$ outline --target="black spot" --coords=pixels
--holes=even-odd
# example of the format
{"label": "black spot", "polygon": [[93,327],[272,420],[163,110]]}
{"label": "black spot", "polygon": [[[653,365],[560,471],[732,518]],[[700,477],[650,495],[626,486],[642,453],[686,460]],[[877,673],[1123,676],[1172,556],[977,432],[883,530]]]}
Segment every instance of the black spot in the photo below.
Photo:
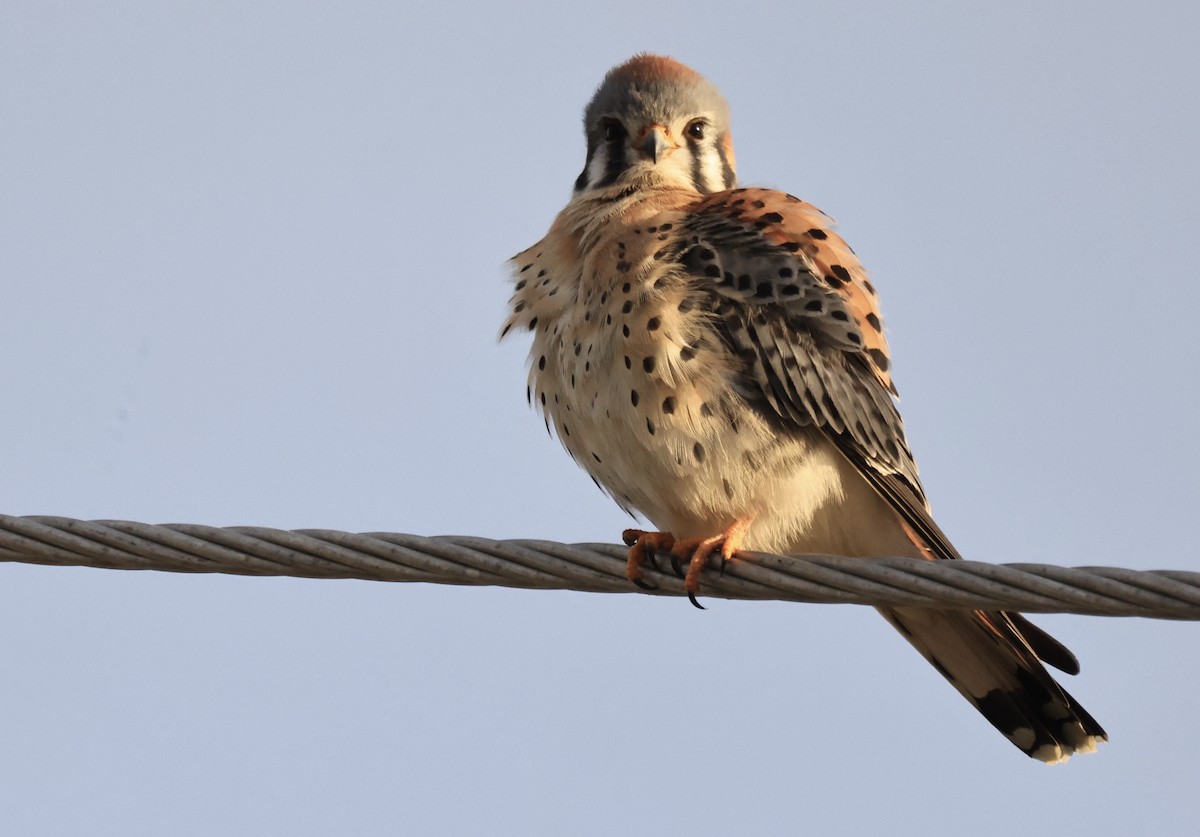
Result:
{"label": "black spot", "polygon": [[660,262],[670,256],[671,252],[671,248],[667,247],[664,247],[654,253],[653,259]]}
{"label": "black spot", "polygon": [[521,267],[520,272],[523,273],[530,269],[532,267],[532,263],[531,263]]}
{"label": "black spot", "polygon": [[620,272],[624,273],[629,271],[631,267],[630,263],[623,261],[619,261],[616,266],[616,269]]}
{"label": "black spot", "polygon": [[792,253],[798,252],[802,246],[799,242],[789,241],[778,245],[783,249]]}
{"label": "black spot", "polygon": [[760,217],[760,221],[770,224],[777,224],[783,222],[783,217],[780,213],[774,212],[769,212]]}
{"label": "black spot", "polygon": [[722,478],[722,484],[724,492],[728,499],[733,499],[734,493],[733,489],[728,479]]}
{"label": "black spot", "polygon": [[538,318],[534,316],[530,321],[528,325],[528,330],[533,331],[536,327],[538,322]]}
{"label": "black spot", "polygon": [[646,423],[647,429],[650,435],[654,435],[656,431],[654,423],[650,418],[646,418]]}
{"label": "black spot", "polygon": [[738,277],[737,282],[737,289],[740,291],[744,291],[749,290],[752,283],[752,280],[750,276],[745,274]]}
{"label": "black spot", "polygon": [[632,405],[635,407],[638,405],[640,398],[638,393],[636,390],[632,390],[630,396]]}
{"label": "black spot", "polygon": [[713,411],[707,402],[702,402],[699,408],[699,412],[702,417],[710,417],[713,415]]}
{"label": "black spot", "polygon": [[783,267],[779,269],[778,274],[780,278],[785,279],[792,278],[794,274],[793,268],[788,267]]}
{"label": "black spot", "polygon": [[751,206],[758,209],[765,208],[765,203],[760,200],[755,200],[751,202]]}
{"label": "black spot", "polygon": [[823,230],[819,228],[813,228],[807,231],[807,235],[812,238],[818,240],[826,240],[828,237],[827,233]]}
{"label": "black spot", "polygon": [[702,463],[705,461],[706,452],[702,444],[698,442],[693,446],[693,452],[697,462]]}
{"label": "black spot", "polygon": [[521,279],[515,286],[515,290],[518,291],[522,290],[526,285],[527,280]]}
{"label": "black spot", "polygon": [[883,351],[877,348],[870,348],[868,353],[878,368],[882,371],[888,371],[890,364],[888,357]]}
{"label": "black spot", "polygon": [[537,275],[537,278],[540,278],[546,275],[546,269],[540,269]]}
{"label": "black spot", "polygon": [[659,231],[664,232],[671,230],[673,227],[673,223],[665,223],[659,226]]}
{"label": "black spot", "polygon": [[516,304],[513,309],[514,312],[519,313],[526,307],[526,303],[523,301]]}
{"label": "black spot", "polygon": [[589,373],[590,369],[590,361],[586,361],[585,364],[584,371]]}
{"label": "black spot", "polygon": [[847,312],[839,308],[840,309],[835,309],[830,312],[830,316],[835,320],[844,322],[850,320]]}
{"label": "black spot", "polygon": [[762,282],[757,285],[755,293],[756,298],[770,298],[773,294],[773,285],[769,282]]}
{"label": "black spot", "polygon": [[800,290],[799,286],[795,284],[784,284],[779,289],[780,296],[795,296],[799,294]]}
{"label": "black spot", "polygon": [[730,271],[725,271],[722,280],[720,284],[722,286],[732,286],[735,280],[734,276]]}
{"label": "black spot", "polygon": [[882,331],[881,323],[878,317],[874,312],[871,312],[866,315],[866,321],[877,331]]}
{"label": "black spot", "polygon": [[739,198],[732,201],[730,205],[735,207],[741,205],[745,203],[745,198]]}
{"label": "black spot", "polygon": [[683,361],[689,361],[696,355],[696,349],[691,346],[685,346],[680,351],[679,358]]}
{"label": "black spot", "polygon": [[543,355],[539,358],[538,365],[540,371],[545,369],[547,358]]}
{"label": "black spot", "polygon": [[649,356],[643,359],[643,368],[646,373],[650,373],[653,372],[656,366],[656,358],[652,356]]}
{"label": "black spot", "polygon": [[631,283],[627,282],[622,285],[622,292],[626,294],[630,293],[631,287]]}
{"label": "black spot", "polygon": [[691,311],[696,305],[695,300],[691,297],[685,297],[678,303],[678,311],[681,313],[686,313]]}
{"label": "black spot", "polygon": [[627,338],[630,336],[630,330],[628,324],[623,324],[622,328],[623,336]]}
{"label": "black spot", "polygon": [[602,461],[600,457],[595,453],[593,451],[592,455],[595,460],[597,463],[601,463]]}
{"label": "black spot", "polygon": [[603,291],[600,297],[600,303],[602,304],[606,303],[608,296],[608,291]]}
{"label": "black spot", "polygon": [[573,374],[571,375],[570,384],[572,389],[574,389],[576,385],[575,375]]}
{"label": "black spot", "polygon": [[650,331],[656,331],[660,327],[661,323],[661,319],[658,317],[651,317],[647,322],[647,329]]}
{"label": "black spot", "polygon": [[612,319],[612,315],[608,314],[605,319],[606,325],[611,325],[613,320]]}
{"label": "black spot", "polygon": [[[540,399],[542,406],[546,406],[546,396],[544,392],[543,392],[541,393],[540,394]],[[557,400],[557,395],[556,398]]]}
{"label": "black spot", "polygon": [[648,226],[646,229],[647,233],[654,233],[658,231],[658,227],[656,226]]}
{"label": "black spot", "polygon": [[565,436],[569,437],[570,435],[569,429],[565,424],[562,424],[562,429]]}
{"label": "black spot", "polygon": [[864,279],[863,281],[863,285],[867,292],[872,295],[876,295],[876,290],[872,283],[868,280]]}
{"label": "black spot", "polygon": [[668,396],[662,403],[662,412],[669,415],[674,413],[676,408],[676,399],[672,396]]}
{"label": "black spot", "polygon": [[574,347],[574,353],[576,357],[580,356],[582,348],[581,344],[575,342]]}
{"label": "black spot", "polygon": [[803,307],[807,311],[818,313],[822,312],[824,306],[822,300],[818,299],[808,301]]}
{"label": "black spot", "polygon": [[624,356],[625,365],[627,369],[631,369],[632,362],[630,356]]}
{"label": "black spot", "polygon": [[851,281],[851,276],[848,270],[843,266],[839,264],[835,264],[830,267],[831,272],[845,283]]}
{"label": "black spot", "polygon": [[622,308],[622,313],[627,314],[631,312],[634,304],[632,300],[627,300],[624,304]]}
{"label": "black spot", "polygon": [[708,264],[704,270],[704,276],[715,278],[720,278],[722,274],[720,266],[716,264]]}
{"label": "black spot", "polygon": [[698,254],[699,258],[702,260],[709,261],[714,259],[715,255],[714,251],[708,248],[700,248]]}

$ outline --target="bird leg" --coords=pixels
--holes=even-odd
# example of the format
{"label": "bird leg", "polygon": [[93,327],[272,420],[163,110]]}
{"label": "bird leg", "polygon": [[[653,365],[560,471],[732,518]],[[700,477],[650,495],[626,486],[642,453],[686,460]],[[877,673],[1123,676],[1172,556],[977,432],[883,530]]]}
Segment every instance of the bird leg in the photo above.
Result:
{"label": "bird leg", "polygon": [[671,533],[627,529],[622,534],[622,540],[630,548],[627,559],[626,575],[629,580],[642,589],[651,590],[657,589],[656,585],[644,580],[643,564],[649,562],[657,571],[659,568],[655,557],[659,551],[671,551],[676,541]]}
{"label": "bird leg", "polygon": [[700,609],[706,609],[695,600],[699,589],[700,575],[713,552],[719,549],[721,557],[721,569],[723,573],[726,562],[738,551],[742,539],[753,521],[753,516],[735,520],[723,533],[706,538],[693,538],[676,541],[672,549],[672,566],[678,566],[678,561],[688,559],[689,565],[684,580],[684,588],[692,604]]}

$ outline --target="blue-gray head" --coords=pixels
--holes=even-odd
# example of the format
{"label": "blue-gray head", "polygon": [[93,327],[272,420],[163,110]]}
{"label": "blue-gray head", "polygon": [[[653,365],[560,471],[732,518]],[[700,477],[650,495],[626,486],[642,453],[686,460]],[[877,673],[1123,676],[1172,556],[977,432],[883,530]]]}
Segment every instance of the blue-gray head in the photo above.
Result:
{"label": "blue-gray head", "polygon": [[609,71],[585,111],[584,123],[587,140],[587,162],[574,187],[577,193],[626,183],[639,186],[658,184],[690,189],[706,194],[731,188],[736,184],[735,163],[729,129],[729,107],[719,90],[695,71],[669,57],[641,53]]}

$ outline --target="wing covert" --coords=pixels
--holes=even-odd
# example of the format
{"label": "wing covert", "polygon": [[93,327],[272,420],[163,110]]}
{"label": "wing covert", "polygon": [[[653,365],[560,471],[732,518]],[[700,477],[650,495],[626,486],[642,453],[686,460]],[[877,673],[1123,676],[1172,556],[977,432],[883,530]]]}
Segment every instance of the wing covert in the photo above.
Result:
{"label": "wing covert", "polygon": [[782,420],[797,426],[815,424],[823,430],[939,557],[957,557],[957,552],[932,520],[895,403],[887,346],[875,291],[855,254],[833,230],[831,220],[811,205],[784,193],[763,189],[738,189],[709,196],[695,204],[686,222],[680,260],[699,287],[716,296],[714,313],[723,337],[746,364],[746,371],[769,407]]}

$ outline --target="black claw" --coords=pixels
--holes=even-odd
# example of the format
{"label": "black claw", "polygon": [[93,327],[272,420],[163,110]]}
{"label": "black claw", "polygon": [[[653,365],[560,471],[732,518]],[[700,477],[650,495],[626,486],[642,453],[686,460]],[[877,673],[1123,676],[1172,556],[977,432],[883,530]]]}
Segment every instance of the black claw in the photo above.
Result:
{"label": "black claw", "polygon": [[657,552],[652,548],[647,547],[644,551],[644,555],[647,562],[657,571],[661,572],[661,568],[657,560]]}
{"label": "black claw", "polygon": [[719,576],[723,577],[727,564],[729,563],[729,559],[726,558],[723,553],[721,553],[720,560],[719,572]]}
{"label": "black claw", "polygon": [[657,585],[642,579],[636,579],[632,581],[636,586],[644,590],[652,591],[659,589]]}
{"label": "black claw", "polygon": [[679,557],[672,551],[670,560],[672,571],[681,579],[685,578],[685,574],[682,569]]}
{"label": "black claw", "polygon": [[701,610],[706,610],[706,608],[698,602],[694,594],[690,592],[687,593],[688,598],[692,605]]}
{"label": "black claw", "polygon": [[625,545],[631,547],[637,544],[637,536],[631,534],[632,530],[628,530],[622,534],[622,539]]}

